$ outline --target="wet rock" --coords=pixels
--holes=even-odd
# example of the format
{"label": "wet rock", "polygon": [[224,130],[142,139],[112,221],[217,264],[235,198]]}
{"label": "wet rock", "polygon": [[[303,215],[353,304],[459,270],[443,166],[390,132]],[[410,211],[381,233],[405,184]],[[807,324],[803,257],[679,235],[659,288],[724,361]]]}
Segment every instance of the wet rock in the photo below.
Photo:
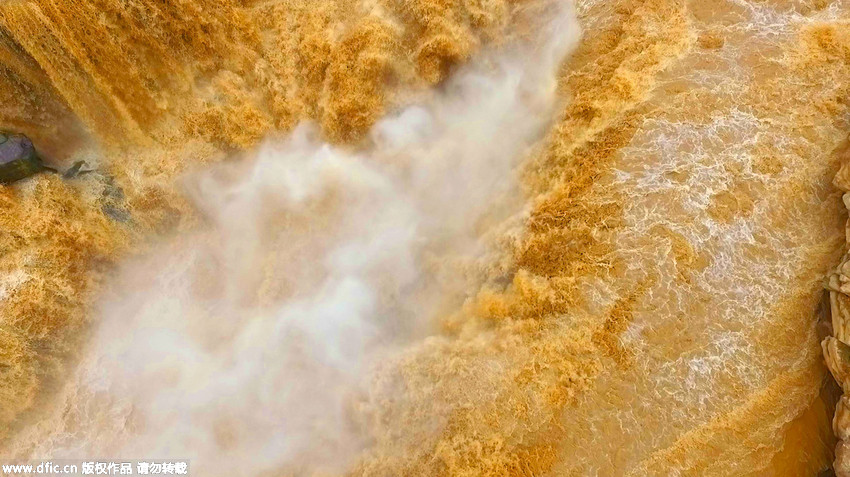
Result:
{"label": "wet rock", "polygon": [[43,163],[36,151],[31,141],[24,135],[5,133],[0,132],[0,184],[11,184],[48,169]]}

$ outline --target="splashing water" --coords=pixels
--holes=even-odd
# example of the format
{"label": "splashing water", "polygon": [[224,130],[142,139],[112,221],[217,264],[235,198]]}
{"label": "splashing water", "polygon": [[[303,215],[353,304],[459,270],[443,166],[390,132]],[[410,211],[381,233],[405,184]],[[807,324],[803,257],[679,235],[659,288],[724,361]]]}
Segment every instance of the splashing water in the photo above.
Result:
{"label": "splashing water", "polygon": [[99,454],[129,458],[189,458],[198,475],[250,475],[278,469],[338,472],[347,469],[369,442],[357,410],[358,397],[369,393],[369,374],[375,365],[434,330],[430,320],[457,287],[443,270],[461,263],[490,263],[494,252],[484,239],[487,230],[521,212],[515,167],[542,136],[556,111],[556,67],[579,36],[571,8],[562,6],[549,24],[529,40],[480,55],[430,98],[376,124],[365,147],[356,152],[323,144],[313,124],[300,125],[285,142],[265,142],[246,163],[224,165],[186,177],[187,191],[208,222],[201,232],[163,244],[156,253],[124,266],[120,279],[100,305],[100,328],[66,398],[70,412],[34,454],[68,458]]}

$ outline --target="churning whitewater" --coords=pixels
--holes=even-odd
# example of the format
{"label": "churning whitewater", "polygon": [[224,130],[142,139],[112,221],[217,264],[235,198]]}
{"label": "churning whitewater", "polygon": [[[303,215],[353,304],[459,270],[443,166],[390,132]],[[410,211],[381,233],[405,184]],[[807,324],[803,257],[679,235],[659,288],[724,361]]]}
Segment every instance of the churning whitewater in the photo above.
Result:
{"label": "churning whitewater", "polygon": [[0,2],[0,130],[29,137],[44,165],[73,174],[40,173],[35,156],[18,155],[1,167],[0,212],[0,461],[11,460],[190,460],[191,475],[481,476],[648,475],[715,476],[816,475],[832,465],[837,475],[850,474],[850,397],[841,398],[823,358],[844,385],[849,308],[841,255],[848,245],[842,192],[850,189],[847,133],[850,128],[850,0],[18,0]]}
{"label": "churning whitewater", "polygon": [[[498,257],[498,246],[487,231],[512,227],[523,211],[517,168],[544,135],[558,108],[556,94],[558,66],[579,36],[572,9],[562,5],[548,23],[528,39],[482,53],[426,99],[376,123],[365,148],[355,150],[324,144],[315,125],[303,123],[284,141],[267,140],[245,161],[214,166],[184,177],[186,191],[206,221],[196,234],[164,241],[153,253],[124,265],[118,282],[98,306],[98,330],[73,384],[64,392],[64,411],[32,454],[69,458],[96,455],[190,459],[197,475],[257,475],[270,471],[342,472],[350,468],[372,439],[365,422],[375,399],[404,399],[380,383],[379,366],[433,333],[435,314],[460,303],[483,279],[474,271]],[[440,433],[445,422],[434,422],[432,432]]]}

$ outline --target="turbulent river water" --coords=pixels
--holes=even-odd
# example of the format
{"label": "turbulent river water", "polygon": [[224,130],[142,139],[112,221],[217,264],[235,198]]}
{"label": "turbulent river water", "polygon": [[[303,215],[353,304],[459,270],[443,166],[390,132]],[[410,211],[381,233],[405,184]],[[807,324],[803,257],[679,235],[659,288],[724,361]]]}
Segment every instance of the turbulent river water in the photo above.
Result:
{"label": "turbulent river water", "polygon": [[0,458],[185,458],[200,475],[815,475],[830,464],[835,442],[830,425],[836,390],[824,366],[816,328],[825,275],[843,253],[845,211],[833,182],[848,129],[850,60],[850,2],[841,0],[541,0],[14,0],[0,3],[0,127],[28,134],[51,164],[61,168],[83,159],[93,171],[70,181],[44,174],[0,190]]}

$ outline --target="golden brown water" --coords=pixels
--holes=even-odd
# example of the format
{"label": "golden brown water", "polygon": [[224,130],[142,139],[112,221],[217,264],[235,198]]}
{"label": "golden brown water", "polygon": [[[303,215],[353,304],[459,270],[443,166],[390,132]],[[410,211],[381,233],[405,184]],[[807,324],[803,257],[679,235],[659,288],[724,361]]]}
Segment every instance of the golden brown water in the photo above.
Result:
{"label": "golden brown water", "polygon": [[[520,232],[503,233],[503,259],[486,270],[494,276],[461,307],[443,316],[438,337],[413,344],[384,371],[387,380],[403,383],[404,398],[366,403],[370,443],[350,472],[365,475],[799,475],[814,475],[831,460],[830,406],[815,325],[822,276],[838,257],[844,240],[840,197],[830,184],[837,169],[834,150],[847,134],[847,91],[844,79],[850,77],[850,5],[843,1],[727,0],[579,0],[576,6],[584,34],[576,52],[564,62],[559,81],[566,104],[541,147],[521,168],[528,212]],[[150,251],[151,238],[184,234],[202,222],[182,196],[176,177],[186,169],[221,160],[269,135],[283,136],[303,119],[317,120],[327,141],[357,145],[377,119],[438,84],[483,47],[521,33],[538,10],[529,1],[233,1],[229,2],[20,0],[0,4],[0,126],[25,132],[60,164],[82,156],[110,172],[123,190],[133,226],[111,220],[102,207],[113,204],[109,185],[94,177],[71,184],[46,175],[0,191],[0,345],[0,427],[5,453],[24,454],[41,431],[32,424],[56,413],[54,400],[90,332],[92,302],[122,258]]]}

